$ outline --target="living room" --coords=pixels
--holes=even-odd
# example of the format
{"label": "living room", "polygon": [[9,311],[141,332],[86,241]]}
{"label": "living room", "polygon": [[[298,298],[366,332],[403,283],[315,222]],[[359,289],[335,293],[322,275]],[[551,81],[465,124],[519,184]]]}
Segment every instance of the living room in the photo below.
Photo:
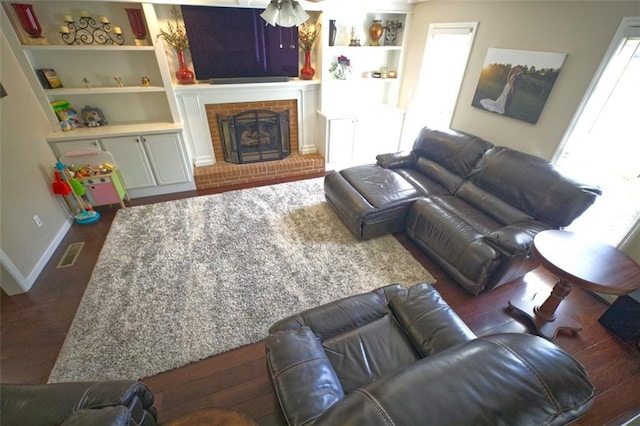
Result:
{"label": "living room", "polygon": [[[416,84],[429,24],[435,22],[478,22],[479,26],[451,127],[478,135],[498,145],[503,145],[550,159],[558,147],[623,17],[640,16],[640,3],[632,1],[553,2],[483,2],[432,1],[415,3],[410,17],[411,23],[408,33],[403,77],[398,106],[407,107]],[[46,140],[49,123],[21,70],[3,34],[2,83],[8,95],[0,101],[2,116],[2,157],[1,178],[2,186],[2,286],[8,294],[26,291],[32,286],[71,226],[69,216],[59,198],[50,192],[51,166],[56,160]],[[563,52],[569,55],[537,124],[533,125],[481,111],[470,105],[487,49],[499,47],[529,50]],[[640,259],[640,237],[636,236],[624,249],[636,260]],[[300,2],[306,6],[317,7],[323,3]],[[32,218],[36,214],[43,226],[36,226]]]}

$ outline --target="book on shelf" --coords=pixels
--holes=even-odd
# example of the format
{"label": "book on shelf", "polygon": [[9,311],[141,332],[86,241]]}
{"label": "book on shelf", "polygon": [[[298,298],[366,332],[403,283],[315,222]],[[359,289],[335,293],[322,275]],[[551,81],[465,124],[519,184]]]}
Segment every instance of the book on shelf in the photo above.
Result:
{"label": "book on shelf", "polygon": [[44,89],[49,89],[62,88],[63,86],[61,81],[55,70],[51,69],[37,69],[36,72]]}

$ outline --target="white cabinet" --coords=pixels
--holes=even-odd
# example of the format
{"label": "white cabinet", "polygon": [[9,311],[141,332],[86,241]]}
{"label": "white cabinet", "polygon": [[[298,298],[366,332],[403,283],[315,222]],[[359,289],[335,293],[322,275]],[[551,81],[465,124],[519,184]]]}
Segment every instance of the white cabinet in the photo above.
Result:
{"label": "white cabinet", "polygon": [[154,171],[157,183],[160,185],[166,185],[187,182],[191,180],[191,176],[182,143],[178,134],[159,134],[155,135],[142,136],[142,141],[148,155],[149,161]]}
{"label": "white cabinet", "polygon": [[155,186],[156,182],[147,156],[143,144],[142,137],[138,136],[123,136],[125,137],[107,138],[103,139],[102,142],[106,150],[112,154],[117,166],[120,170],[125,186],[129,190],[146,187]]}
{"label": "white cabinet", "polygon": [[[103,150],[111,153],[114,161],[119,170],[127,190],[132,198],[175,192],[195,190],[195,186],[191,167],[188,161],[185,146],[178,130],[171,132],[116,134],[98,139],[55,139],[50,141],[51,147],[58,158],[66,153]],[[69,132],[69,138],[73,138],[75,131]]]}
{"label": "white cabinet", "polygon": [[112,153],[115,161],[121,172],[125,185],[129,190],[160,185],[168,185],[186,183],[192,180],[190,170],[187,163],[182,141],[178,133],[159,134],[130,136],[106,138],[101,141],[105,149]]}
{"label": "white cabinet", "polygon": [[404,116],[404,111],[398,108],[385,107],[360,111],[355,115],[339,115],[331,116],[320,113],[320,124],[324,124],[320,136],[324,141],[324,155],[327,161],[326,168],[331,169],[338,169],[359,164],[375,163],[377,155],[392,152],[398,151],[400,135]]}
{"label": "white cabinet", "polygon": [[355,117],[349,117],[347,118],[336,118],[328,120],[328,149],[327,162],[333,164],[352,160],[353,155],[355,131],[355,126],[356,122]]}
{"label": "white cabinet", "polygon": [[[322,81],[319,120],[318,150],[326,159],[328,169],[338,169],[358,164],[374,163],[377,154],[398,151],[405,111],[398,108],[405,50],[405,35],[408,31],[409,17],[413,6],[408,3],[375,2],[365,1],[363,11],[358,14],[344,8],[342,2],[334,7],[329,6],[321,15],[322,37],[318,47],[318,61],[319,77]],[[375,46],[369,33],[369,29],[374,20],[380,20],[386,28],[392,23],[397,27],[396,40],[385,44],[385,33]],[[350,72],[344,80],[336,78],[330,70],[332,65],[341,56],[346,56],[350,61]],[[329,45],[329,28],[335,23],[336,35],[333,45]],[[359,40],[359,45],[351,45],[352,31]]]}

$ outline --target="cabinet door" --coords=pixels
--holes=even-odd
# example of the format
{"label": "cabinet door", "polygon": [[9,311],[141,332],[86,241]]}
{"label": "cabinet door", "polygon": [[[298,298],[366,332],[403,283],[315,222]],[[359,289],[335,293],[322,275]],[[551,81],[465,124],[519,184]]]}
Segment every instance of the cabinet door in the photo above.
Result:
{"label": "cabinet door", "polygon": [[160,134],[143,136],[143,141],[158,184],[162,185],[189,182],[191,179],[184,153],[183,145],[178,134]]}
{"label": "cabinet door", "polygon": [[338,118],[338,119],[329,119],[328,152],[328,157],[329,163],[334,163],[347,162],[352,159],[355,128],[355,118]]}
{"label": "cabinet door", "polygon": [[126,188],[131,189],[153,186],[157,185],[156,184],[151,167],[147,158],[141,137],[135,136],[127,136],[101,139],[105,149],[113,155],[116,165],[119,169]]}
{"label": "cabinet door", "polygon": [[356,124],[356,132],[354,138],[354,160],[359,163],[374,163],[376,155],[394,152],[398,151],[399,142],[403,119],[403,114],[396,111],[390,111],[386,112],[376,112],[358,117]]}
{"label": "cabinet door", "polygon": [[63,141],[51,143],[53,150],[55,154],[58,158],[67,153],[74,152],[84,152],[100,150],[102,149],[97,139],[89,139],[87,140]]}

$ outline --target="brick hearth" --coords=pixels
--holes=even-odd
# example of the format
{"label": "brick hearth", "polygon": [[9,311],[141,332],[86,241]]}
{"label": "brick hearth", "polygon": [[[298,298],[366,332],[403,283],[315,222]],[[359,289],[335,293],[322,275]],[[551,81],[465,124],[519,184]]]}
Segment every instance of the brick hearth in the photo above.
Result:
{"label": "brick hearth", "polygon": [[195,167],[194,176],[197,189],[208,189],[270,181],[284,181],[300,177],[320,177],[325,175],[325,159],[318,154],[309,154],[305,155],[294,153],[282,160],[247,164],[236,164],[221,162],[209,166]]}

